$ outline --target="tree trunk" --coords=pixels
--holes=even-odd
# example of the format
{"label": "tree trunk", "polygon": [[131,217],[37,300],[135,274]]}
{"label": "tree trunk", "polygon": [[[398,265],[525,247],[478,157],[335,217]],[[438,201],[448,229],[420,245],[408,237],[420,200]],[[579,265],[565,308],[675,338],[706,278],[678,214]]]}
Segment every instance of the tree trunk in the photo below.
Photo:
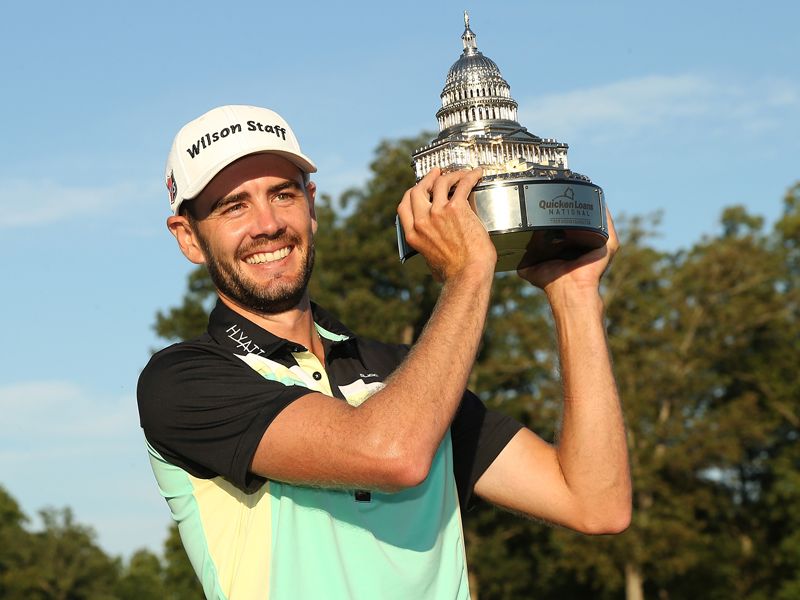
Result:
{"label": "tree trunk", "polygon": [[644,600],[643,585],[643,578],[638,566],[629,561],[625,566],[625,576],[626,600]]}

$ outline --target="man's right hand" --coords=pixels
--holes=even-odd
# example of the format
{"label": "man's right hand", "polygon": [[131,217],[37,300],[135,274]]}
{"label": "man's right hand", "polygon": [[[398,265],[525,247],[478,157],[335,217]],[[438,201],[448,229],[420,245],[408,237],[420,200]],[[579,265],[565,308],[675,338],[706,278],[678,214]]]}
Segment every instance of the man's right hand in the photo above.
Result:
{"label": "man's right hand", "polygon": [[440,281],[445,281],[463,274],[493,272],[497,258],[495,249],[483,224],[468,203],[467,199],[471,191],[481,178],[482,172],[481,168],[465,171],[454,171],[443,174],[439,168],[434,168],[412,188],[406,192],[397,210],[407,242],[424,257],[435,278]]}

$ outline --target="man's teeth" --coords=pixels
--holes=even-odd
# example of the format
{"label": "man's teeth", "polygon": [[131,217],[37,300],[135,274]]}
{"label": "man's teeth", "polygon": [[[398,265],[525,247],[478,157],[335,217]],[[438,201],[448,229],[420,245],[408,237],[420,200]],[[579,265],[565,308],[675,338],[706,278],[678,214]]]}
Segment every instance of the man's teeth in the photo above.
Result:
{"label": "man's teeth", "polygon": [[254,254],[246,258],[245,262],[249,264],[259,264],[271,262],[279,260],[287,256],[290,252],[290,247],[285,247],[273,252],[266,252]]}

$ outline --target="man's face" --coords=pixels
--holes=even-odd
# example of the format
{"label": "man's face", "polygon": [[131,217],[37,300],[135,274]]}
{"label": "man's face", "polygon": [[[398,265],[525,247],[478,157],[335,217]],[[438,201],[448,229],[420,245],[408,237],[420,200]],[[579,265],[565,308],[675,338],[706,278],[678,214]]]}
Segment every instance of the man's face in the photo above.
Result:
{"label": "man's face", "polygon": [[263,314],[275,314],[294,308],[304,299],[314,260],[313,234],[317,231],[313,205],[315,189],[312,183],[304,185],[302,175],[298,168],[287,160],[273,154],[259,154],[242,158],[221,171],[193,202],[194,219],[191,229],[211,277],[220,295],[246,309]]}

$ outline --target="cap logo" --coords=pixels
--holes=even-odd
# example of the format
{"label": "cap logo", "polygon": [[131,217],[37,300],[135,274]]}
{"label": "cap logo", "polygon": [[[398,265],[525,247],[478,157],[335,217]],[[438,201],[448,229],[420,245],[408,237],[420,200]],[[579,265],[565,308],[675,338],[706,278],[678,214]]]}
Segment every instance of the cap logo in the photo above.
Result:
{"label": "cap logo", "polygon": [[177,197],[177,186],[173,171],[170,171],[169,177],[166,180],[166,186],[168,191],[170,202],[170,207],[174,204]]}
{"label": "cap logo", "polygon": [[[225,127],[218,131],[208,132],[200,136],[197,141],[185,149],[192,159],[196,158],[202,150],[207,148],[216,142],[229,136],[243,131],[243,126],[240,122]],[[247,131],[256,132],[272,133],[283,140],[286,140],[286,128],[279,125],[266,125],[254,120],[246,121]]]}

